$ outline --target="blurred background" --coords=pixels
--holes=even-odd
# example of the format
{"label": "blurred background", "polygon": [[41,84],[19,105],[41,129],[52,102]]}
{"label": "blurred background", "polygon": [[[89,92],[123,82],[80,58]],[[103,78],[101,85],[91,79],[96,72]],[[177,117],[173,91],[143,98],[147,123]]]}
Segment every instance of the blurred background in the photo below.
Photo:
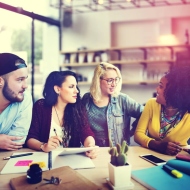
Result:
{"label": "blurred background", "polygon": [[0,2],[0,52],[11,52],[17,54],[27,61],[29,70],[29,89],[33,96],[34,101],[42,97],[42,91],[44,82],[48,74],[54,70],[63,70],[70,69],[78,73],[79,85],[81,89],[81,95],[88,91],[92,78],[94,67],[101,61],[108,61],[114,64],[120,68],[123,78],[122,92],[127,93],[136,100],[141,103],[145,103],[149,98],[155,95],[155,89],[161,76],[173,65],[176,59],[186,59],[189,54],[190,11],[190,0],[168,0],[164,1],[160,0],[39,0],[5,0]]}

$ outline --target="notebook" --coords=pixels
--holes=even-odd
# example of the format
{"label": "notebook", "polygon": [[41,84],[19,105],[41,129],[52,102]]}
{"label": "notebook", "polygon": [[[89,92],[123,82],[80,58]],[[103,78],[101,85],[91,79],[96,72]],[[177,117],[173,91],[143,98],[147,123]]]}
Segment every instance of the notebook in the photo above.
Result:
{"label": "notebook", "polygon": [[42,174],[42,178],[50,179],[51,177],[52,176],[60,178],[63,181],[58,185],[50,184],[46,184],[46,181],[42,180],[40,183],[34,184],[29,184],[27,181],[26,175],[21,176],[16,178],[12,178],[10,181],[11,188],[14,190],[26,190],[24,189],[31,190],[37,189],[44,190],[68,190],[68,189],[75,190],[75,189],[80,190],[101,190],[101,188],[96,185],[74,170],[67,166],[66,166],[43,172]]}
{"label": "notebook", "polygon": [[189,189],[190,187],[190,166],[189,162],[184,161],[175,159],[171,160],[169,160],[166,164],[171,167],[179,171],[183,174],[183,177],[181,178],[177,178],[171,175],[164,170],[163,171],[162,165],[160,166],[156,166],[149,168],[138,170],[136,170],[132,171],[132,178],[140,183],[144,186],[151,190],[166,190],[170,189],[174,190],[185,189]]}
{"label": "notebook", "polygon": [[[14,158],[9,159],[4,167],[0,173],[2,174],[15,173],[26,173],[29,167],[29,164],[34,163],[45,162],[44,167],[42,167],[43,172],[44,171],[48,170],[48,153],[42,152],[33,152],[33,155],[26,156]],[[95,166],[92,160],[84,154],[72,154],[61,156],[58,155],[62,152],[62,150],[58,150],[56,151],[52,151],[52,169],[57,168],[64,166],[69,166],[73,169],[94,168]],[[23,152],[21,153],[14,153],[13,155],[21,154],[25,153]]]}

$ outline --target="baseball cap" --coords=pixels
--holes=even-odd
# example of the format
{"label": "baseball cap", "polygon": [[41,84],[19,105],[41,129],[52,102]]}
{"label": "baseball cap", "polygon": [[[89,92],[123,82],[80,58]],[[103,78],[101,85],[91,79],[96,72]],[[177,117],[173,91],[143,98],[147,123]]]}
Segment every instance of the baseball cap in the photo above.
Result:
{"label": "baseball cap", "polygon": [[18,56],[14,54],[10,53],[0,53],[0,76],[11,72],[21,68],[27,67],[27,66],[24,60]]}

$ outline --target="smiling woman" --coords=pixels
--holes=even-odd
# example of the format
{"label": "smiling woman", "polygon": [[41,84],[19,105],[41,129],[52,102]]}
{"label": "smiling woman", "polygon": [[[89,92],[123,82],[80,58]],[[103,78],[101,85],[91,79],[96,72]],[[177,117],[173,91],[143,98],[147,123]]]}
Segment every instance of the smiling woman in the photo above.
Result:
{"label": "smiling woman", "polygon": [[157,97],[151,99],[147,102],[144,110],[138,124],[135,134],[135,141],[143,146],[157,151],[165,154],[174,155],[178,154],[182,150],[182,146],[187,145],[187,142],[190,137],[190,132],[189,128],[190,118],[190,66],[187,61],[185,64],[178,64],[181,66],[174,66],[171,71],[167,73],[161,78],[157,88]]}
{"label": "smiling woman", "polygon": [[[26,142],[28,147],[37,150],[41,150],[45,152],[49,152],[55,149],[61,145],[65,147],[80,147],[82,144],[86,147],[91,146],[95,146],[95,142],[93,137],[93,133],[89,127],[89,126],[85,110],[81,102],[80,93],[77,84],[78,82],[75,73],[70,71],[55,71],[50,73],[46,80],[43,92],[44,99],[40,99],[34,104],[33,111],[31,126],[29,132]],[[93,151],[87,154],[90,158],[96,157],[96,153]]]}
{"label": "smiling woman", "polygon": [[[86,93],[83,97],[83,103],[86,107],[89,122],[91,128],[95,134],[95,138],[97,146],[109,146],[108,130],[110,131],[111,139],[114,146],[118,143],[122,143],[123,139],[130,143],[130,136],[132,136],[136,126],[137,121],[140,116],[143,109],[142,105],[138,103],[126,94],[121,93],[122,79],[121,73],[117,67],[109,63],[101,62],[95,69],[94,74],[91,85],[90,89],[90,93]],[[137,119],[133,124],[133,128],[130,132],[130,120],[132,116]]]}

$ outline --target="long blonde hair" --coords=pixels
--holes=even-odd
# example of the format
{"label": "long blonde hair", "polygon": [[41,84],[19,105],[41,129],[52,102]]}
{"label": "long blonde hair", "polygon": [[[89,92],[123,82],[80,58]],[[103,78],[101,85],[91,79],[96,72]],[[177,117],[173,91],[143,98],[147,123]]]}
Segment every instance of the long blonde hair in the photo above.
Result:
{"label": "long blonde hair", "polygon": [[95,102],[99,102],[101,99],[101,93],[100,82],[100,78],[103,77],[103,76],[107,70],[115,70],[117,74],[120,79],[120,80],[117,85],[113,94],[111,95],[115,97],[120,93],[122,84],[122,79],[120,71],[117,67],[109,63],[103,62],[102,62],[98,65],[97,65],[94,71],[94,74],[90,88],[90,93],[92,97]]}

